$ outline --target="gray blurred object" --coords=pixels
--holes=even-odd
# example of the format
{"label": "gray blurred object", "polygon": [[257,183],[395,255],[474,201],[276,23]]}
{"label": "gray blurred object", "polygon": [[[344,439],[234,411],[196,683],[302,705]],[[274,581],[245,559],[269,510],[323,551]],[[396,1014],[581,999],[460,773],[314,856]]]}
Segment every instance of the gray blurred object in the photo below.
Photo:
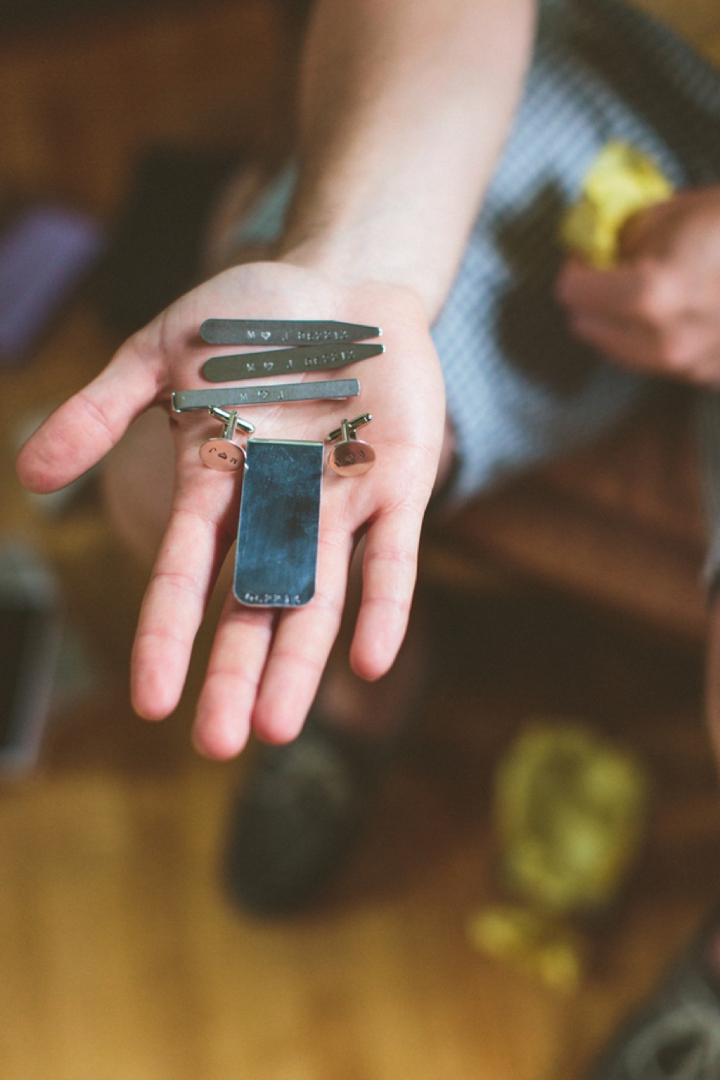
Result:
{"label": "gray blurred object", "polygon": [[18,538],[0,544],[0,778],[22,774],[32,769],[37,760],[48,715],[56,678],[62,635],[62,617],[59,587],[55,576],[28,544]]}

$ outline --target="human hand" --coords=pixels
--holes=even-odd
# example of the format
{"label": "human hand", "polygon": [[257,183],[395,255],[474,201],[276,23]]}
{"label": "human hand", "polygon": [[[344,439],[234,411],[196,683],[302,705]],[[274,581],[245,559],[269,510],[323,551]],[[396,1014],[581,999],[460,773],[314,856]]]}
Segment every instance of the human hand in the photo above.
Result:
{"label": "human hand", "polygon": [[568,313],[572,332],[622,366],[646,374],[666,376],[705,386],[720,387],[720,186],[685,191],[633,217],[622,232],[618,267],[610,270],[594,270],[575,257],[567,261],[557,282],[557,297]]}
{"label": "human hand", "polygon": [[[252,727],[265,741],[282,742],[295,738],[309,709],[340,621],[351,554],[359,535],[366,530],[362,599],[351,649],[351,666],[365,679],[379,678],[391,665],[405,632],[415,579],[417,545],[424,512],[435,479],[444,426],[444,385],[422,305],[411,291],[375,283],[340,287],[313,270],[282,263],[253,263],[229,269],[184,296],[127,342],[95,380],[59,408],[29,440],[18,457],[20,480],[34,492],[49,492],[64,486],[101,459],[119,439],[131,421],[152,404],[169,402],[171,390],[199,388],[202,363],[218,348],[202,344],[197,332],[207,317],[334,319],[382,326],[386,353],[352,369],[363,389],[353,402],[312,402],[252,408],[247,415],[257,427],[259,437],[322,440],[348,410],[374,414],[368,437],[378,453],[374,469],[360,479],[343,478],[324,472],[316,596],[306,608],[278,611],[242,607],[231,594],[224,605],[197,708],[194,737],[199,749],[212,758],[228,758],[241,750]],[[239,495],[237,475],[210,471],[199,462],[198,447],[207,438],[218,433],[216,422],[201,414],[172,417],[176,462],[172,513],[142,606],[132,659],[132,699],[140,716],[162,720],[176,708],[184,683],[193,642],[219,570],[235,537]]]}

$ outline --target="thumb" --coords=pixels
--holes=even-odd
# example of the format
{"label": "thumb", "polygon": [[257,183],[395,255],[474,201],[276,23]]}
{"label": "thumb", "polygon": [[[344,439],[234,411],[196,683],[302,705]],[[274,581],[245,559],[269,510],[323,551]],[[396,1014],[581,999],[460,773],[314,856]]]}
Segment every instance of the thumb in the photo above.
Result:
{"label": "thumb", "polygon": [[56,409],[23,446],[17,458],[16,467],[20,481],[30,490],[40,493],[52,492],[68,484],[101,460],[119,440],[131,422],[146,408],[156,400],[165,383],[165,363],[160,348],[149,345],[147,332],[142,331],[127,342],[116,354],[107,367],[88,385]]}

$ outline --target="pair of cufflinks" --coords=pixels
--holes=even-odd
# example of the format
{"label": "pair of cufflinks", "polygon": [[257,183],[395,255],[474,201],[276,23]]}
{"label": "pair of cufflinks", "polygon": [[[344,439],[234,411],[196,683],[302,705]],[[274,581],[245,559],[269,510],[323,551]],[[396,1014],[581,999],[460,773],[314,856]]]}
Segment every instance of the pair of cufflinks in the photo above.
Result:
{"label": "pair of cufflinks", "polygon": [[[375,461],[375,451],[371,445],[357,438],[356,430],[373,420],[371,414],[365,413],[352,420],[343,419],[339,428],[329,433],[325,442],[336,442],[328,458],[329,467],[340,476],[358,476],[370,471]],[[235,410],[229,412],[216,406],[209,406],[208,413],[223,422],[223,429],[220,436],[207,440],[201,445],[199,453],[202,463],[213,470],[226,472],[235,471],[244,465],[246,455],[242,446],[234,441],[238,429],[249,435],[255,433],[254,425],[240,418]]]}

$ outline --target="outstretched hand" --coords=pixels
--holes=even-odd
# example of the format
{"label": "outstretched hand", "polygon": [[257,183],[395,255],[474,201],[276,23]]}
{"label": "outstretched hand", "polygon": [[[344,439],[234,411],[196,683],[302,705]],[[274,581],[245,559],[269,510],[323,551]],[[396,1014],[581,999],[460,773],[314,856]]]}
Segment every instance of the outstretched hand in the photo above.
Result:
{"label": "outstretched hand", "polygon": [[[198,329],[205,318],[333,319],[382,326],[385,353],[348,370],[363,387],[359,399],[255,407],[243,414],[256,425],[258,437],[322,440],[344,415],[371,412],[374,418],[366,437],[378,453],[374,470],[359,478],[344,478],[324,471],[316,597],[304,608],[276,611],[243,607],[229,594],[220,619],[196,713],[195,742],[210,757],[227,758],[242,750],[251,729],[268,742],[284,742],[297,736],[311,704],[340,623],[351,555],[359,536],[366,532],[362,599],[349,658],[358,676],[376,679],[390,668],[404,635],[415,582],[417,548],[423,516],[436,475],[444,427],[444,387],[422,304],[411,291],[375,283],[340,287],[315,271],[281,262],[248,264],[227,270],[181,298],[123,346],[99,376],[57,410],[23,447],[16,464],[21,481],[31,490],[44,493],[63,487],[104,457],[138,415],[153,404],[169,403],[171,391],[202,387],[201,366],[218,348],[201,342]],[[217,422],[195,413],[171,418],[175,444],[175,481],[171,519],[159,550],[141,611],[132,658],[132,700],[140,716],[161,720],[175,709],[183,688],[193,643],[220,569],[236,536],[240,475],[213,472],[201,464],[197,449],[205,439],[218,434]]]}
{"label": "outstretched hand", "polygon": [[622,366],[642,373],[681,379],[699,385],[720,387],[720,186],[685,191],[631,218],[621,237],[621,257],[616,269],[596,270],[577,259],[570,259],[561,272],[557,288],[558,298],[568,311],[573,332]]}

